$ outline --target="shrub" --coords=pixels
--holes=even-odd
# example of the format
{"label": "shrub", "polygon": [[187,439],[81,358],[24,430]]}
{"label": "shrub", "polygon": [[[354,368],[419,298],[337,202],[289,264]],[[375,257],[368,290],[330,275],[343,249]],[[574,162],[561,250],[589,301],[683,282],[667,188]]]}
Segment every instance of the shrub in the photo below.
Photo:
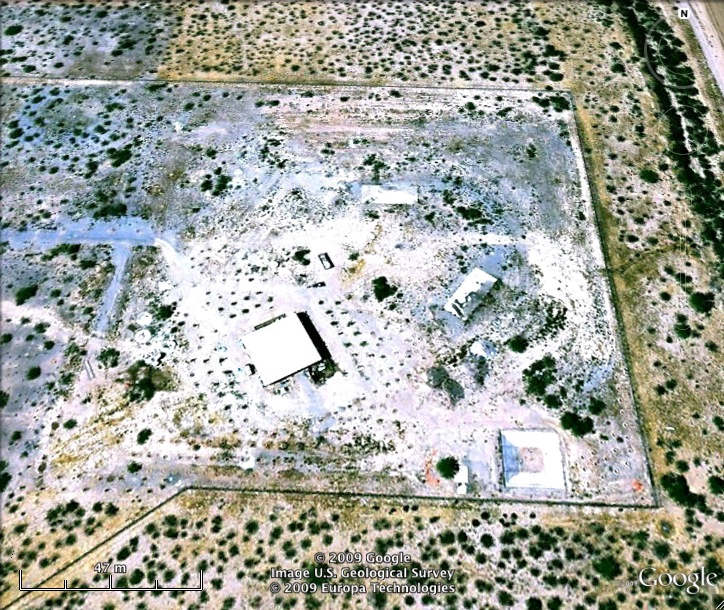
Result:
{"label": "shrub", "polygon": [[152,433],[151,429],[145,428],[138,433],[137,438],[137,443],[141,445],[145,444],[146,441],[151,437]]}
{"label": "shrub", "polygon": [[605,402],[595,397],[591,397],[589,405],[589,411],[594,415],[599,415],[605,410],[606,406]]}
{"label": "shrub", "polygon": [[714,308],[714,295],[710,292],[705,293],[699,292],[693,292],[689,298],[689,305],[698,313],[708,314]]}
{"label": "shrub", "polygon": [[607,580],[613,580],[620,576],[622,572],[619,563],[613,555],[607,555],[593,561],[592,565],[595,571]]}
{"label": "shrub", "polygon": [[20,288],[16,293],[15,298],[16,305],[22,305],[31,298],[37,295],[38,287],[35,283],[31,285]]}
{"label": "shrub", "polygon": [[556,381],[556,368],[555,361],[552,356],[547,355],[543,358],[533,363],[523,371],[523,379],[525,388],[528,393],[542,398],[546,393],[547,387]]}
{"label": "shrub", "polygon": [[720,495],[724,494],[724,478],[714,475],[709,477],[708,482],[709,489],[711,493],[716,495]]}
{"label": "shrub", "polygon": [[702,504],[702,499],[699,495],[692,492],[689,487],[687,479],[683,475],[674,473],[666,473],[661,478],[661,486],[673,501],[683,506],[690,507],[694,507]]}
{"label": "shrub", "polygon": [[510,339],[507,343],[508,347],[514,352],[521,353],[525,351],[529,345],[529,341],[521,335],[516,335]]}
{"label": "shrub", "polygon": [[436,468],[441,477],[448,479],[453,479],[460,469],[459,461],[453,457],[444,457],[438,461]]}
{"label": "shrub", "polygon": [[307,267],[311,262],[308,257],[311,251],[308,249],[304,248],[296,251],[293,256],[294,260]]}
{"label": "shrub", "polygon": [[127,469],[129,473],[133,474],[136,473],[142,469],[142,465],[137,462],[133,461],[127,465]]}
{"label": "shrub", "polygon": [[640,178],[646,182],[651,184],[659,182],[659,176],[657,172],[653,170],[649,169],[642,169],[639,174]]}
{"label": "shrub", "polygon": [[64,422],[63,427],[69,430],[75,428],[77,424],[77,421],[73,419],[69,419]]}
{"label": "shrub", "polygon": [[31,380],[37,379],[41,374],[41,368],[38,366],[34,366],[29,369],[28,370],[26,374],[26,379]]}
{"label": "shrub", "polygon": [[372,280],[373,288],[376,299],[380,302],[389,297],[397,293],[398,289],[396,286],[390,284],[385,276],[381,276]]}
{"label": "shrub", "polygon": [[5,391],[0,390],[0,409],[4,408],[8,403],[9,401],[9,394]]}
{"label": "shrub", "polygon": [[4,31],[5,36],[10,36],[15,35],[21,32],[23,28],[22,25],[16,24],[15,24],[8,26]]}
{"label": "shrub", "polygon": [[485,358],[479,358],[475,365],[474,374],[474,378],[477,383],[482,386],[485,382],[489,373],[489,364]]}
{"label": "shrub", "polygon": [[576,436],[581,437],[593,431],[594,426],[593,421],[590,417],[582,417],[576,413],[571,411],[566,411],[561,417],[560,421],[563,428],[570,431]]}
{"label": "shrub", "polygon": [[102,364],[106,368],[113,368],[117,366],[119,361],[120,353],[117,349],[110,347],[102,349],[98,357],[98,362]]}
{"label": "shrub", "polygon": [[676,335],[680,338],[685,339],[690,338],[693,332],[691,327],[686,316],[682,314],[677,314],[677,320],[674,325],[674,331]]}
{"label": "shrub", "polygon": [[125,374],[125,378],[129,386],[128,397],[131,402],[138,402],[144,400],[150,400],[158,390],[170,389],[172,382],[172,378],[160,370],[146,363],[141,359],[128,368]]}

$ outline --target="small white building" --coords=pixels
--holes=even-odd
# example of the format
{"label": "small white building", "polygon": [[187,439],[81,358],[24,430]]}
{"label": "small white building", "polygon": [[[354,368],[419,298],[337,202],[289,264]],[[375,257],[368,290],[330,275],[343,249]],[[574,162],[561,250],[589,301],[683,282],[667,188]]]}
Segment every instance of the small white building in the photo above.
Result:
{"label": "small white building", "polygon": [[565,490],[565,482],[563,462],[559,436],[554,430],[503,430],[500,435],[503,463],[504,484],[506,488],[519,488],[553,490]]}
{"label": "small white building", "polygon": [[465,278],[461,284],[444,306],[444,309],[463,320],[468,318],[479,304],[483,298],[493,287],[498,280],[480,268],[474,268]]}
{"label": "small white building", "polygon": [[323,359],[298,314],[288,315],[283,315],[243,336],[242,342],[264,386],[267,386],[282,380],[319,362]]}

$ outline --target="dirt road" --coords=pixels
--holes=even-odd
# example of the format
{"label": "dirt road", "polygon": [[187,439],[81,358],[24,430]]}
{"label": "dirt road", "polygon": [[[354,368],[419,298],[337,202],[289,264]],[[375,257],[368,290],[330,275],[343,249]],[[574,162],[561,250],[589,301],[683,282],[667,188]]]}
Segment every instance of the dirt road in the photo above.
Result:
{"label": "dirt road", "polygon": [[689,3],[690,11],[692,17],[691,24],[707,60],[708,64],[723,95],[724,95],[724,2],[720,0],[695,0]]}

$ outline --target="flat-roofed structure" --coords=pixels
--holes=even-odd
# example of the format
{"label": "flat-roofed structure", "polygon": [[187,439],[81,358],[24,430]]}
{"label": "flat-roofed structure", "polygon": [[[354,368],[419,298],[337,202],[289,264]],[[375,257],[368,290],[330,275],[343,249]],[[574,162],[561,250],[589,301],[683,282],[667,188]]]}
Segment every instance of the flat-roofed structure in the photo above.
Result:
{"label": "flat-roofed structure", "polygon": [[503,430],[500,435],[503,463],[504,484],[506,488],[520,488],[550,490],[565,490],[565,481],[563,463],[559,435],[553,430]]}
{"label": "flat-roofed structure", "polygon": [[485,295],[490,291],[497,281],[497,279],[481,269],[476,267],[467,275],[461,284],[446,303],[444,309],[463,320],[467,319],[473,312],[480,303]]}
{"label": "flat-roofed structure", "polygon": [[259,326],[253,331],[242,337],[242,342],[257,371],[262,384],[266,386],[276,383],[323,360],[323,351],[318,347],[319,337],[307,318],[295,313],[281,316]]}

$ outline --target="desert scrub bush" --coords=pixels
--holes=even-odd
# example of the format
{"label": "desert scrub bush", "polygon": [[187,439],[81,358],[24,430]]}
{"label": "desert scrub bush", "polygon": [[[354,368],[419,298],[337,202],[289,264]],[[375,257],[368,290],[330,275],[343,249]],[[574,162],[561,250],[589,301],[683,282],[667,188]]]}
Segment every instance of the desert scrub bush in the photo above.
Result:
{"label": "desert scrub bush", "polygon": [[662,488],[673,501],[685,507],[704,507],[704,500],[703,496],[692,492],[685,476],[671,472],[663,475],[660,480]]}
{"label": "desert scrub bush", "polygon": [[521,335],[517,335],[508,340],[507,344],[511,351],[518,353],[521,353],[525,351],[529,345],[529,341],[525,337]]}
{"label": "desert scrub bush", "polygon": [[705,293],[699,292],[693,292],[689,297],[689,303],[693,310],[699,313],[708,314],[714,307],[714,294],[710,292]]}
{"label": "desert scrub bush", "polygon": [[36,296],[38,291],[38,284],[31,284],[33,285],[24,286],[17,290],[15,297],[15,301],[16,305],[22,305],[30,299]]}
{"label": "desert scrub bush", "polygon": [[26,379],[29,380],[33,380],[38,378],[41,374],[41,368],[38,366],[32,366],[34,367],[30,367],[26,373]]}
{"label": "desert scrub bush", "polygon": [[119,363],[120,351],[112,347],[108,347],[101,350],[98,357],[98,361],[103,367],[107,369],[116,367]]}
{"label": "desert scrub bush", "polygon": [[533,363],[527,368],[523,370],[523,381],[526,392],[534,396],[541,397],[545,396],[547,387],[556,382],[556,366],[555,359],[550,355],[546,355],[541,359]]}
{"label": "desert scrub bush", "polygon": [[144,360],[139,360],[129,367],[122,378],[126,383],[128,388],[127,395],[130,402],[138,402],[151,399],[157,391],[168,390],[172,388],[172,377],[168,374],[148,364]]}
{"label": "desert scrub bush", "polygon": [[724,494],[724,478],[719,476],[713,475],[708,478],[708,486],[711,493],[716,495],[720,495]]}
{"label": "desert scrub bush", "polygon": [[293,255],[293,259],[297,262],[305,266],[309,265],[311,261],[309,259],[310,250],[305,248],[297,250]]}
{"label": "desert scrub bush", "polygon": [[444,457],[437,462],[436,469],[440,476],[446,479],[453,479],[460,469],[460,465],[458,460],[453,457]]}
{"label": "desert scrub bush", "polygon": [[644,181],[651,184],[657,183],[659,180],[659,176],[657,172],[653,170],[649,169],[642,169],[639,173],[639,177]]}
{"label": "desert scrub bush", "polygon": [[134,474],[138,472],[142,469],[142,465],[137,462],[133,461],[127,465],[127,469],[130,474]]}
{"label": "desert scrub bush", "polygon": [[169,304],[155,305],[152,308],[154,317],[157,321],[161,321],[170,319],[173,315],[176,309],[176,303]]}
{"label": "desert scrub bush", "polygon": [[563,428],[569,431],[576,436],[581,437],[593,431],[594,427],[593,420],[589,417],[582,417],[576,413],[571,411],[566,411],[561,417],[560,421]]}
{"label": "desert scrub bush", "polygon": [[427,374],[428,382],[431,387],[443,389],[454,403],[464,397],[464,389],[462,385],[451,377],[445,368],[440,366],[435,366],[428,370]]}
{"label": "desert scrub bush", "polygon": [[391,296],[395,295],[398,291],[397,287],[389,283],[388,279],[383,275],[372,280],[373,290],[376,299],[380,302]]}
{"label": "desert scrub bush", "polygon": [[140,430],[137,436],[137,444],[142,445],[148,441],[152,434],[151,430],[147,428]]}

